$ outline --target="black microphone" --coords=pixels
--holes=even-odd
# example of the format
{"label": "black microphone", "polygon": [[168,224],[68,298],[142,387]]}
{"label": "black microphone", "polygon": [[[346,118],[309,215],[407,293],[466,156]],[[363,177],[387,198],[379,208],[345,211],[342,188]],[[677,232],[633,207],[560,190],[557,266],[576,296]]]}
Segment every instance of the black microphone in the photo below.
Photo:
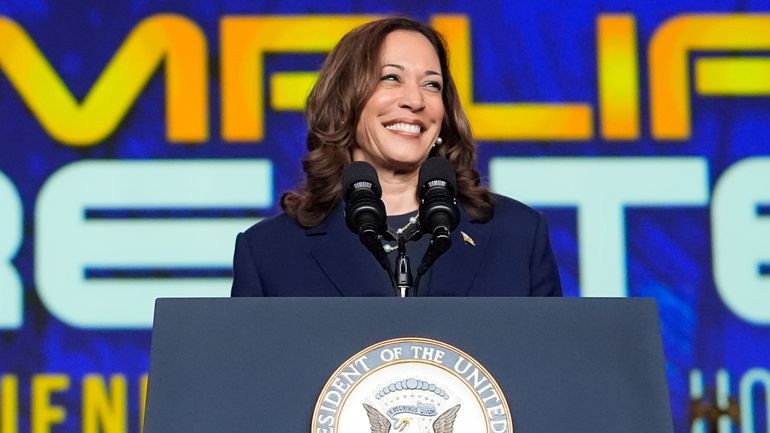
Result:
{"label": "black microphone", "polygon": [[376,171],[370,164],[360,161],[356,161],[347,166],[342,173],[342,180],[343,196],[346,206],[344,211],[346,224],[350,230],[360,236],[366,233],[373,233],[378,235],[387,231],[385,206],[381,199],[381,189]]}
{"label": "black microphone", "polygon": [[456,201],[457,184],[455,170],[449,161],[441,157],[432,157],[427,159],[420,169],[418,181],[420,206],[419,207],[419,218],[420,230],[424,233],[429,233],[432,237],[428,248],[417,271],[417,287],[419,284],[419,278],[430,268],[437,258],[449,249],[451,245],[450,233],[457,227],[459,220],[459,211]]}
{"label": "black microphone", "polygon": [[391,265],[384,250],[380,239],[381,235],[387,232],[386,210],[381,198],[381,189],[376,171],[370,164],[360,161],[356,161],[347,166],[342,173],[342,179],[343,197],[346,204],[344,212],[346,224],[351,231],[359,236],[359,239],[364,245],[375,257],[391,278],[391,282],[395,285],[391,273]]}

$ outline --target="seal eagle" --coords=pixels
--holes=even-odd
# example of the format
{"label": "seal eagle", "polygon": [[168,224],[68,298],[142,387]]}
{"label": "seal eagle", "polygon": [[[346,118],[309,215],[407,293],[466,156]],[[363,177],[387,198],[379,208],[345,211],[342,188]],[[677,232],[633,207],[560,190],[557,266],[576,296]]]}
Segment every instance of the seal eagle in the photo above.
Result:
{"label": "seal eagle", "polygon": [[[404,419],[398,426],[391,426],[390,420],[376,409],[368,404],[364,403],[363,404],[370,422],[371,433],[389,433],[392,427],[395,431],[402,432],[408,425],[408,420]],[[457,413],[462,405],[458,404],[449,409],[437,417],[432,426],[434,433],[453,433],[453,428]]]}

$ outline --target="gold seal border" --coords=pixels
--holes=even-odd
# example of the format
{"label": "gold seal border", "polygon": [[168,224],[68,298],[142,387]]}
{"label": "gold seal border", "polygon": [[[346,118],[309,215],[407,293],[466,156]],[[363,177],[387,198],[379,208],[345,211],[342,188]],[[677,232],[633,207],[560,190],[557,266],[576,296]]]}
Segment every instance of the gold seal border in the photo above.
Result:
{"label": "gold seal border", "polygon": [[[341,364],[330,377],[322,388],[313,412],[310,429],[310,433],[317,433],[317,423],[321,404],[326,393],[333,382],[345,368],[363,355],[385,346],[397,343],[427,343],[453,351],[463,357],[483,372],[494,388],[507,411],[506,416],[511,433],[515,433],[511,410],[503,391],[495,379],[483,365],[464,351],[452,345],[441,341],[423,337],[400,337],[378,342],[361,350]],[[334,431],[337,431],[337,420],[350,394],[356,386],[368,376],[388,366],[411,362],[423,363],[446,370],[451,374],[457,377],[469,386],[486,416],[486,409],[480,397],[474,388],[461,376],[446,366],[424,360],[409,359],[388,362],[365,373],[360,379],[355,382],[345,394],[337,409],[335,417]],[[486,423],[487,433],[489,433],[489,422]]]}

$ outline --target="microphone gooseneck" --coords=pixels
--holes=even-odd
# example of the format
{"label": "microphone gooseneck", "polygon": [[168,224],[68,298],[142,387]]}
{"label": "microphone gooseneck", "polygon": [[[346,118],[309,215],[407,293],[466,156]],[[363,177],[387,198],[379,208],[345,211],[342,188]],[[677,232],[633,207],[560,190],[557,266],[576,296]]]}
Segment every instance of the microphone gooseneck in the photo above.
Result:
{"label": "microphone gooseneck", "polygon": [[420,228],[423,233],[429,233],[431,238],[428,248],[418,268],[415,286],[419,293],[419,279],[432,266],[436,259],[448,250],[451,246],[451,233],[457,226],[459,222],[459,211],[456,201],[457,184],[455,170],[449,161],[441,157],[433,157],[426,160],[420,169],[418,182],[419,210],[419,216]]}
{"label": "microphone gooseneck", "polygon": [[385,206],[381,199],[381,189],[376,171],[370,164],[360,161],[356,161],[347,166],[342,173],[343,198],[346,204],[344,212],[346,224],[351,231],[357,235],[362,243],[375,257],[382,267],[386,270],[395,290],[395,282],[391,270],[392,268],[380,240],[383,233],[387,232],[386,213]]}

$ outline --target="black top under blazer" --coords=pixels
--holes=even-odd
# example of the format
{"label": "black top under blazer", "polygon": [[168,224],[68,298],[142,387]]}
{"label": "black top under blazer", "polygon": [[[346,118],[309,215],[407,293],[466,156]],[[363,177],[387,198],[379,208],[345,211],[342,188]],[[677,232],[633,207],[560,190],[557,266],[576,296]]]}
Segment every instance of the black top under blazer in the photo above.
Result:
{"label": "black top under blazer", "polygon": [[[237,236],[234,260],[234,276],[231,296],[394,296],[394,289],[387,284],[387,275],[372,255],[346,226],[343,214],[344,205],[340,204],[320,225],[305,229],[293,218],[285,214],[263,220]],[[473,222],[461,206],[459,226],[452,233],[452,247],[433,264],[429,280],[421,282],[421,293],[431,296],[561,296],[562,291],[556,263],[550,244],[547,223],[542,214],[513,199],[494,194],[495,206],[494,218],[485,223]]]}

